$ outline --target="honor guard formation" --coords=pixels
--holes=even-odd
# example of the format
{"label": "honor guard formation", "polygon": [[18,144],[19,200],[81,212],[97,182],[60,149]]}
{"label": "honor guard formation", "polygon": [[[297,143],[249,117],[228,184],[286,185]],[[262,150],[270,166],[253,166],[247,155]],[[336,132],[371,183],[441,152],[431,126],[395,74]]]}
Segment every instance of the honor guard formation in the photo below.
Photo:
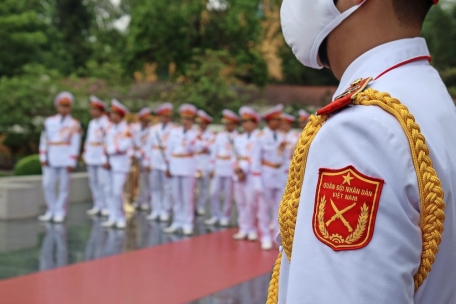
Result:
{"label": "honor guard formation", "polygon": [[[139,188],[134,207],[140,210],[150,212],[146,219],[153,221],[169,222],[169,226],[164,229],[164,233],[182,233],[190,236],[194,233],[195,215],[205,215],[207,209],[211,211],[204,223],[209,226],[218,225],[222,227],[229,227],[234,202],[236,202],[239,231],[232,237],[237,240],[261,241],[261,249],[270,250],[273,246],[273,236],[279,232],[277,216],[282,193],[287,178],[289,164],[300,133],[291,129],[296,117],[282,112],[282,105],[278,105],[261,115],[251,108],[244,106],[239,111],[239,115],[228,109],[222,111],[224,131],[215,133],[208,128],[214,119],[204,111],[191,104],[182,104],[179,108],[180,124],[172,123],[173,107],[172,103],[163,103],[153,111],[149,108],[143,108],[136,115],[137,122],[128,124],[124,117],[130,112],[122,103],[113,98],[110,106],[95,96],[90,96],[90,112],[92,119],[89,124],[82,154],[89,176],[89,183],[93,199],[93,207],[86,211],[88,215],[105,217],[102,227],[122,229],[126,228],[124,191],[133,163],[138,165]],[[68,92],[62,92],[54,99],[58,114],[47,119],[40,143],[40,152],[44,178],[43,186],[47,204],[47,212],[39,217],[40,221],[64,222],[70,185],[70,174],[76,166],[79,155],[81,136],[81,127],[78,121],[71,117],[71,109],[75,98]],[[307,122],[309,114],[300,109],[298,119],[302,128]],[[257,127],[263,118],[267,125],[262,131]],[[151,119],[152,114],[157,116],[159,123],[152,125]],[[58,182],[59,186],[57,197],[54,193]]]}
{"label": "honor guard formation", "polygon": [[[140,187],[135,207],[150,213],[146,219],[170,223],[163,232],[193,235],[196,215],[206,215],[205,225],[230,226],[232,210],[236,209],[238,230],[232,237],[236,240],[258,241],[263,250],[271,250],[276,242],[279,248],[268,291],[267,303],[395,303],[456,304],[456,211],[454,206],[456,193],[456,112],[454,103],[437,71],[430,64],[431,58],[425,39],[418,37],[429,8],[439,0],[284,0],[281,9],[282,32],[286,41],[301,64],[311,68],[330,68],[340,82],[332,102],[312,115],[301,109],[298,118],[284,112],[280,104],[259,115],[252,107],[242,106],[237,113],[227,109],[222,114],[223,131],[214,134],[209,127],[214,121],[205,111],[188,103],[179,106],[180,124],[172,123],[173,105],[165,102],[153,111],[146,107],[137,113],[138,124],[128,124],[124,119],[129,110],[114,98],[109,111],[104,102],[94,96],[90,98],[93,119],[90,123],[82,157],[89,173],[94,206],[86,213],[105,217],[104,227],[124,229],[126,225],[124,209],[124,187],[133,162],[138,162]],[[48,210],[38,220],[60,222],[65,220],[71,173],[76,166],[81,138],[81,126],[70,114],[74,98],[69,92],[57,94],[55,101],[58,115],[46,119],[40,145],[41,160],[44,170],[43,186]],[[151,112],[158,117],[159,123],[150,125]],[[58,195],[53,194],[59,180]],[[299,133],[292,128],[299,123]],[[266,126],[259,130],[261,120]]]}

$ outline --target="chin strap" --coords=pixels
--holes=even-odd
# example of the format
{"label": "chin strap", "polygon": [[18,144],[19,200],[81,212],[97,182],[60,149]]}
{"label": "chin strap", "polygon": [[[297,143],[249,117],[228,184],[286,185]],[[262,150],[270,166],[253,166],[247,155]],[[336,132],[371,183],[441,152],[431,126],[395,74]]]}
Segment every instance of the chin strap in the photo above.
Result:
{"label": "chin strap", "polygon": [[[392,98],[389,94],[371,89],[367,89],[356,96],[353,103],[357,105],[369,106],[374,105],[379,107],[391,114],[399,121],[408,139],[413,162],[416,172],[420,194],[421,208],[422,251],[420,264],[417,272],[414,277],[415,291],[419,288],[427,277],[432,268],[444,228],[443,223],[445,219],[444,208],[445,210],[444,193],[440,181],[429,157],[429,149],[417,123],[407,107],[401,104],[399,100]],[[289,172],[288,180],[279,210],[279,220],[283,251],[290,263],[291,260],[297,214],[301,195],[301,191],[308,154],[312,141],[324,123],[330,115],[312,115],[309,122],[303,132],[295,149]],[[280,253],[275,264],[268,292],[267,304],[278,303],[280,268],[282,260],[282,253]]]}

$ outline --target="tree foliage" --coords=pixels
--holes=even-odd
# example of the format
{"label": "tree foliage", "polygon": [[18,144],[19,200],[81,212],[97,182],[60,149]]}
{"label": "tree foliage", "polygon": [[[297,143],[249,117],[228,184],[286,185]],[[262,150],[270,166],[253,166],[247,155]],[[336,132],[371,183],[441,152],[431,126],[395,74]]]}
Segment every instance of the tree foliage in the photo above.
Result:
{"label": "tree foliage", "polygon": [[130,73],[142,69],[145,63],[157,62],[159,69],[167,71],[170,63],[176,64],[176,76],[185,75],[189,66],[195,49],[206,50],[226,50],[236,61],[236,76],[246,82],[264,85],[267,80],[267,70],[264,60],[258,51],[261,35],[261,25],[255,13],[257,8],[258,0],[235,0],[227,1],[228,5],[226,9],[218,10],[208,10],[206,3],[202,1],[180,0],[156,0],[152,1],[142,0],[134,0],[132,7],[132,19],[129,31],[126,58],[126,68]]}
{"label": "tree foliage", "polygon": [[240,90],[239,81],[236,77],[235,72],[235,61],[226,50],[219,51],[207,50],[197,50],[192,57],[192,63],[189,67],[184,83],[183,83],[170,92],[161,94],[161,99],[170,101],[177,105],[184,103],[191,103],[199,108],[203,109],[210,115],[216,119],[220,118],[223,109],[229,109],[236,111],[247,101],[252,99],[252,96],[258,95],[258,89],[254,86],[242,86],[242,90]]}
{"label": "tree foliage", "polygon": [[302,85],[337,85],[338,83],[337,79],[333,75],[331,70],[327,69],[316,70],[306,67],[301,63],[297,59],[292,52],[291,48],[285,44],[279,49],[279,55],[282,60],[282,68],[284,72],[284,78],[282,82],[289,84]]}
{"label": "tree foliage", "polygon": [[[70,90],[78,95],[78,91],[71,87],[63,81],[61,76],[56,70],[46,70],[43,66],[37,65],[28,65],[24,67],[23,75],[12,77],[4,77],[0,78],[0,113],[2,113],[0,121],[0,133],[18,133],[23,140],[27,150],[34,150],[36,144],[40,133],[42,129],[44,119],[49,116],[55,114],[55,110],[53,100],[57,93],[64,90]],[[75,103],[74,112],[74,116],[81,120],[86,126],[88,119],[87,103]]]}
{"label": "tree foliage", "polygon": [[0,39],[2,47],[0,47],[0,76],[12,76],[21,72],[23,65],[27,63],[43,61],[44,58],[43,51],[45,44],[49,42],[47,33],[48,29],[48,25],[44,19],[39,15],[43,10],[39,0],[3,0],[0,6]]}
{"label": "tree foliage", "polygon": [[426,38],[432,57],[431,64],[438,69],[445,83],[449,88],[450,93],[454,96],[456,96],[456,18],[456,5],[451,9],[446,10],[439,6],[434,6],[431,10],[423,26],[422,35]]}

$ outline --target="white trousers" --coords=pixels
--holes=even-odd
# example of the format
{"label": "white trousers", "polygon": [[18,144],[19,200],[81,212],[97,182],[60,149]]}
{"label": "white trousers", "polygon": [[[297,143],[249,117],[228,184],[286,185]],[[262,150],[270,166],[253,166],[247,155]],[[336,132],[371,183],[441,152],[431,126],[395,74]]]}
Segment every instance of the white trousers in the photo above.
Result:
{"label": "white trousers", "polygon": [[195,176],[172,176],[172,188],[174,200],[173,213],[174,214],[172,226],[177,228],[190,229],[194,229],[194,192]]}
{"label": "white trousers", "polygon": [[[67,211],[67,206],[70,187],[71,181],[71,174],[68,172],[66,167],[53,167],[47,166],[43,168],[43,186],[44,196],[46,201],[47,209],[46,214],[53,216],[65,216]],[[56,190],[57,182],[59,187],[56,195]]]}
{"label": "white trousers", "polygon": [[87,165],[87,169],[89,180],[89,186],[91,190],[94,205],[92,206],[99,210],[106,209],[107,207],[106,199],[109,194],[105,192],[106,190],[106,184],[109,178],[109,173],[102,165],[98,166]]}
{"label": "white trousers", "polygon": [[209,171],[203,171],[202,174],[201,178],[197,179],[198,200],[197,205],[197,209],[200,210],[204,210],[206,209],[206,205],[209,199],[209,198],[210,176]]}
{"label": "white trousers", "polygon": [[140,172],[139,177],[139,191],[138,196],[136,201],[138,205],[143,206],[143,205],[147,205],[147,207],[150,203],[151,192],[150,189],[150,173],[142,169]]}
{"label": "white trousers", "polygon": [[260,230],[261,236],[262,241],[271,241],[272,239],[270,225],[273,224],[272,232],[274,235],[279,232],[278,215],[279,208],[283,193],[283,189],[275,188],[264,188],[263,192],[260,195],[259,193],[257,214],[259,230]]}
{"label": "white trousers", "polygon": [[252,180],[251,176],[247,175],[244,181],[241,182],[239,181],[234,182],[234,194],[237,207],[239,232],[247,234],[250,233],[256,233],[255,220],[256,197]]}
{"label": "white trousers", "polygon": [[58,224],[46,223],[46,233],[42,243],[40,255],[40,271],[52,269],[58,267],[66,266],[68,262],[68,256],[66,234],[65,226]]}
{"label": "white trousers", "polygon": [[[233,195],[233,180],[231,176],[227,177],[223,176],[215,176],[212,181],[211,186],[211,209],[212,217],[218,220],[229,220],[231,216],[232,201]],[[221,207],[221,196],[222,192],[224,197],[224,204],[222,209]]]}
{"label": "white trousers", "polygon": [[109,175],[110,193],[108,200],[109,220],[114,222],[125,221],[125,215],[123,206],[124,200],[124,189],[125,185],[128,175],[128,173],[117,172],[109,171]]}
{"label": "white trousers", "polygon": [[168,215],[171,208],[171,196],[172,178],[166,177],[166,172],[161,170],[152,170],[150,173],[150,182],[151,200],[152,212],[160,215]]}

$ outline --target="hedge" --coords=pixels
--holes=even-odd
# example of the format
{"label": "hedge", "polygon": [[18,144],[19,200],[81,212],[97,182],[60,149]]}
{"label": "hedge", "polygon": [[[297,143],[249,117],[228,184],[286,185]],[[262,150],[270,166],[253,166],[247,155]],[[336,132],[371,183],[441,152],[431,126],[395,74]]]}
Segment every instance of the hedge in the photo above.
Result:
{"label": "hedge", "polygon": [[38,175],[42,174],[42,170],[41,165],[39,158],[39,155],[32,155],[25,157],[18,161],[15,166],[14,169],[14,175],[18,176],[31,175]]}

